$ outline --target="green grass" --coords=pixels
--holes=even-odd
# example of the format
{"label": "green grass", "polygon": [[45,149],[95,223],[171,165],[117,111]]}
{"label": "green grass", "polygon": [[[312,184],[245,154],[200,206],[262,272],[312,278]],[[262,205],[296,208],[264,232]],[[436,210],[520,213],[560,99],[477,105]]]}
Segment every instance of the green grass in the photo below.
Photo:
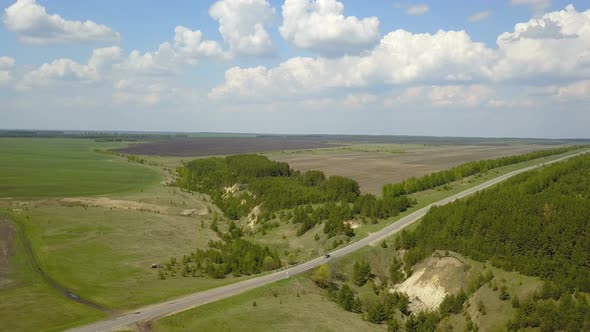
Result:
{"label": "green grass", "polygon": [[153,325],[156,331],[329,331],[386,331],[386,325],[375,325],[362,320],[360,315],[345,311],[322,295],[323,290],[319,289],[310,282],[305,275],[282,281],[226,299],[183,312],[157,321]]}
{"label": "green grass", "polygon": [[44,280],[37,274],[27,256],[19,254],[25,251],[22,242],[17,238],[15,245],[17,254],[11,257],[8,278],[15,282],[8,288],[0,290],[0,331],[10,332],[15,331],[58,331],[105,317],[102,312],[95,310],[66,298],[48,286]]}
{"label": "green grass", "polygon": [[57,203],[44,202],[38,205],[29,205],[25,211],[12,213],[13,219],[25,226],[34,251],[44,271],[59,283],[68,287],[80,296],[112,309],[129,309],[233,282],[239,278],[216,279],[175,277],[164,280],[158,280],[157,270],[149,268],[152,263],[165,263],[173,256],[178,258],[199,247],[206,247],[208,240],[218,238],[208,227],[209,223],[208,217],[187,217],[146,212],[98,207],[66,206]]}
{"label": "green grass", "polygon": [[93,150],[122,146],[122,143],[101,143],[86,139],[40,139],[18,138],[0,138],[0,198],[36,198],[74,196],[105,194],[137,190],[158,181],[159,175],[157,171],[140,165],[128,162],[124,158],[97,153]]}

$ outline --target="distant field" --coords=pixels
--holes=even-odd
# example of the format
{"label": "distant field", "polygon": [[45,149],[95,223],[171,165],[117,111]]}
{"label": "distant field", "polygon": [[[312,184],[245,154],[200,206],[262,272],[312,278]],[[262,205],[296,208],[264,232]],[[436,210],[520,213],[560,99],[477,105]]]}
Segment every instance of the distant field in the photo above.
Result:
{"label": "distant field", "polygon": [[400,182],[405,179],[415,176],[420,176],[455,166],[466,162],[484,159],[491,159],[503,156],[521,154],[535,150],[550,148],[555,146],[545,145],[487,145],[483,146],[463,145],[435,145],[401,144],[390,144],[372,145],[368,144],[329,149],[276,152],[268,153],[270,159],[287,162],[295,169],[303,171],[312,170],[320,170],[329,175],[336,175],[349,177],[359,182],[362,191],[375,194],[380,194],[384,184]]}
{"label": "distant field", "polygon": [[338,146],[334,144],[329,144],[316,138],[259,137],[245,137],[241,138],[231,137],[202,137],[204,138],[186,139],[176,139],[136,144],[126,148],[117,149],[119,152],[142,155],[173,156],[200,156],[223,155],[260,152],[278,150],[311,149]]}
{"label": "distant field", "polygon": [[0,138],[0,198],[11,198],[52,197],[102,194],[133,190],[157,182],[159,178],[158,172],[142,166],[128,162],[121,158],[94,152],[94,149],[101,149],[126,145],[119,143],[100,143],[86,139],[62,139]]}
{"label": "distant field", "polygon": [[373,146],[386,145],[436,145],[489,146],[538,145],[574,144],[586,142],[588,140],[560,140],[538,139],[492,138],[435,137],[411,136],[383,136],[361,135],[278,135],[236,134],[211,133],[207,134],[192,134],[185,137],[169,138],[159,137],[139,136],[144,143],[140,143],[116,150],[125,153],[150,156],[191,157],[222,155],[290,150],[326,148],[353,144]]}

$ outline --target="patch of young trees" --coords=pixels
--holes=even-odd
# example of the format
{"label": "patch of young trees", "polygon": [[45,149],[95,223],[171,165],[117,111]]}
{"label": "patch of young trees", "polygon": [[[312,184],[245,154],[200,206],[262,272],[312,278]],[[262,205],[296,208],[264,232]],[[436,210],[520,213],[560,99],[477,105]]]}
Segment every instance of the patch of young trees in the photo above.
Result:
{"label": "patch of young trees", "polygon": [[535,293],[522,301],[518,301],[517,311],[513,319],[510,320],[507,326],[508,330],[515,331],[530,328],[535,328],[541,331],[590,331],[590,302],[586,294],[579,293],[569,294],[563,294],[555,298],[549,297],[540,293]]}
{"label": "patch of young trees", "polygon": [[237,276],[255,274],[276,269],[281,266],[281,261],[277,252],[270,249],[248,241],[241,238],[234,238],[228,241],[211,241],[208,249],[199,249],[183,257],[181,261],[174,258],[168,263],[164,265],[164,272],[180,271],[181,275],[185,277],[190,276],[205,276],[218,279],[230,274]]}
{"label": "patch of young trees", "polygon": [[[214,158],[200,159],[189,162],[178,168],[177,186],[209,194],[229,219],[237,219],[248,214],[254,206],[264,203],[263,208],[267,214],[276,211],[293,208],[302,205],[329,202],[354,202],[360,194],[359,184],[355,181],[344,177],[337,176],[327,177],[320,171],[309,171],[303,173],[291,170],[287,163],[271,161],[267,157],[254,154],[228,156],[224,158]],[[234,186],[237,183],[240,187],[240,192],[234,194],[226,192],[225,188]]]}
{"label": "patch of young trees", "polygon": [[569,146],[560,148],[536,151],[520,155],[510,156],[493,159],[470,162],[454,167],[450,169],[432,173],[421,177],[413,177],[402,182],[393,184],[388,184],[383,187],[383,197],[396,197],[430,189],[463,179],[470,176],[486,172],[493,169],[505,166],[549,156],[569,152],[580,148],[580,146]]}
{"label": "patch of young trees", "polygon": [[194,276],[192,277],[205,276],[218,279],[223,278],[230,274],[236,276],[256,274],[281,268],[282,263],[278,253],[270,248],[243,239],[243,230],[230,219],[227,233],[221,233],[217,221],[213,220],[210,225],[211,230],[215,231],[221,239],[217,241],[210,240],[207,249],[198,249],[187,255],[183,256],[181,260],[173,257],[163,267],[159,272],[159,279],[165,280],[167,275],[174,276],[179,272],[183,277]]}

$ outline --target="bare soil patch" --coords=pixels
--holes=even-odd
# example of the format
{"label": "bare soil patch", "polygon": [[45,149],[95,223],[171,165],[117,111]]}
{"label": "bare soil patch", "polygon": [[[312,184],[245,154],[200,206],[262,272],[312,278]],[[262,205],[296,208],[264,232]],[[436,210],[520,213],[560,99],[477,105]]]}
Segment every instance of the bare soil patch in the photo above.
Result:
{"label": "bare soil patch", "polygon": [[136,144],[126,148],[114,150],[119,152],[140,155],[175,156],[201,156],[224,155],[282,150],[291,150],[333,147],[340,145],[327,143],[320,138],[310,137],[246,137],[242,138],[230,137],[209,137],[205,138],[180,139]]}
{"label": "bare soil patch", "polygon": [[170,212],[170,207],[134,201],[122,200],[118,200],[112,199],[105,197],[89,197],[87,198],[65,198],[60,200],[60,202],[68,204],[78,204],[88,206],[97,207],[101,207],[119,209],[141,211],[149,212],[166,214]]}
{"label": "bare soil patch", "polygon": [[443,300],[446,295],[457,293],[460,289],[460,283],[456,282],[464,278],[466,273],[464,263],[453,257],[429,257],[422,263],[415,267],[415,272],[407,279],[402,283],[396,286],[393,290],[400,291],[407,294],[411,300],[410,308],[414,313],[423,310],[436,310]]}
{"label": "bare soil patch", "polygon": [[442,145],[416,148],[407,150],[403,153],[390,153],[345,151],[309,152],[270,155],[269,157],[275,160],[288,162],[293,168],[301,171],[314,170],[320,170],[330,176],[336,175],[349,177],[359,182],[362,191],[367,193],[380,194],[383,186],[388,183],[397,183],[414,176],[420,176],[459,165],[465,162],[496,158],[504,156],[520,154],[541,149],[552,148],[552,146],[542,145],[506,145],[490,146]]}
{"label": "bare soil patch", "polygon": [[11,285],[12,282],[8,279],[8,274],[9,260],[13,253],[13,246],[14,240],[16,233],[13,224],[9,220],[4,217],[0,215],[0,289],[3,289]]}

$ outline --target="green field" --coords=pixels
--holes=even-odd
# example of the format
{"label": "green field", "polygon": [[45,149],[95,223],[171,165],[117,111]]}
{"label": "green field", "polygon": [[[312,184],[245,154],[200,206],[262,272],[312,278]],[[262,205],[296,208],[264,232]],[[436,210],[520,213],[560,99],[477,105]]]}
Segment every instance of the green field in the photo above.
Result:
{"label": "green field", "polygon": [[67,298],[49,286],[34,269],[29,258],[24,254],[26,251],[21,240],[16,240],[15,245],[16,254],[11,257],[8,278],[12,283],[8,288],[0,289],[0,331],[59,331],[70,327],[106,317],[104,313],[73,301]]}
{"label": "green field", "polygon": [[66,286],[80,296],[111,309],[129,309],[235,281],[231,278],[226,279],[182,278],[170,278],[166,280],[158,280],[157,270],[149,268],[154,263],[165,263],[173,256],[177,257],[189,252],[196,247],[205,247],[209,239],[216,239],[216,234],[207,228],[201,228],[199,219],[164,214],[97,207],[65,206],[58,204],[43,203],[37,206],[31,206],[25,211],[12,214],[13,220],[25,226],[34,251],[44,271],[59,283]]}
{"label": "green field", "polygon": [[362,320],[359,314],[351,313],[343,310],[335,303],[331,302],[324,297],[321,290],[308,280],[306,276],[301,276],[289,280],[283,281],[223,300],[190,310],[155,322],[152,327],[157,331],[308,331],[386,331],[386,327],[372,324]]}
{"label": "green field", "polygon": [[[207,227],[212,217],[201,195],[182,192],[178,189],[161,185],[159,181],[166,173],[158,168],[129,162],[124,158],[113,155],[96,153],[93,149],[115,147],[118,143],[97,143],[92,140],[72,139],[0,139],[0,166],[1,188],[0,213],[10,217],[28,239],[39,264],[49,277],[81,297],[116,311],[132,308],[235,281],[231,278],[220,280],[181,278],[158,279],[156,270],[150,268],[151,263],[163,263],[171,257],[184,254],[217,237]],[[8,285],[0,290],[0,322],[0,331],[23,331],[58,330],[92,321],[105,316],[102,312],[77,303],[55,290],[35,271],[21,238],[16,238],[8,269]],[[184,209],[195,209],[205,215],[181,216]],[[62,197],[83,196],[81,202],[74,197],[65,201]]]}
{"label": "green field", "polygon": [[56,197],[107,194],[134,190],[138,190],[157,181],[159,177],[157,171],[140,165],[128,162],[123,158],[97,153],[93,150],[126,146],[121,143],[101,143],[85,139],[60,139],[0,138],[0,198],[33,198]]}

